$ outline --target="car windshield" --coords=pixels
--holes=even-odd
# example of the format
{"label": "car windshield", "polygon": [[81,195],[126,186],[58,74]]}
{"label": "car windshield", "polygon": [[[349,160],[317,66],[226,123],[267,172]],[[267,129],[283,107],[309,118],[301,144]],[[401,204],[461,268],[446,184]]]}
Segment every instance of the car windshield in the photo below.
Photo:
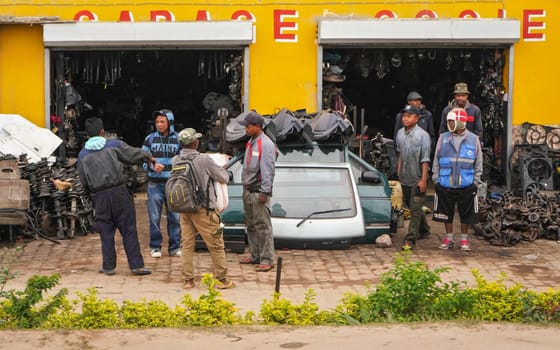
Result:
{"label": "car windshield", "polygon": [[314,219],[353,217],[356,213],[355,200],[349,170],[345,168],[295,167],[283,167],[277,167],[274,181],[271,208],[273,217],[294,218],[304,218],[310,215]]}

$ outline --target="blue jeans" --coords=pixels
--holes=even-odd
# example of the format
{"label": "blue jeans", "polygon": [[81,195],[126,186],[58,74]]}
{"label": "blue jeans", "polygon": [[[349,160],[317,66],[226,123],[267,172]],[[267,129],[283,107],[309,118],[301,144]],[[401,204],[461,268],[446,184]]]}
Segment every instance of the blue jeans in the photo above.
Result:
{"label": "blue jeans", "polygon": [[162,241],[162,233],[160,227],[162,208],[165,204],[167,215],[167,231],[169,239],[168,246],[168,250],[170,253],[180,248],[180,242],[181,238],[180,229],[179,214],[168,210],[165,195],[165,182],[148,182],[147,194],[148,196],[148,211],[149,219],[150,241],[150,248],[155,249],[161,249]]}

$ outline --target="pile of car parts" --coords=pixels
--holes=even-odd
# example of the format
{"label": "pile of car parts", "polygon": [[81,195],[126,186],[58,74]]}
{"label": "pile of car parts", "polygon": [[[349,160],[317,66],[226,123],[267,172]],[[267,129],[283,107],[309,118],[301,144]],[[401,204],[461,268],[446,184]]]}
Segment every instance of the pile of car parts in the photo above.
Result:
{"label": "pile of car parts", "polygon": [[533,241],[539,238],[560,240],[560,193],[535,191],[527,194],[525,198],[514,196],[512,192],[506,192],[500,196],[489,196],[484,200],[480,200],[479,207],[480,223],[475,226],[475,234],[484,237],[493,245],[512,246],[522,241]]}

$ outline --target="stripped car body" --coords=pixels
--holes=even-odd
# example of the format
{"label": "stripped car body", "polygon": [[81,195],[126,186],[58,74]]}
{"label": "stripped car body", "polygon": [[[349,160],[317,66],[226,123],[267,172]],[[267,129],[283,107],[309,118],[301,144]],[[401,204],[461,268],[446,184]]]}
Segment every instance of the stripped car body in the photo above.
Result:
{"label": "stripped car body", "polygon": [[[339,144],[312,144],[280,145],[271,200],[271,210],[273,233],[277,247],[324,248],[347,248],[353,243],[373,243],[378,236],[390,232],[391,214],[391,205],[390,190],[386,177],[348,149],[347,145]],[[225,242],[234,241],[245,235],[241,178],[243,158],[241,154],[229,160],[227,168],[230,173],[230,182],[228,186],[229,205],[222,215]]]}

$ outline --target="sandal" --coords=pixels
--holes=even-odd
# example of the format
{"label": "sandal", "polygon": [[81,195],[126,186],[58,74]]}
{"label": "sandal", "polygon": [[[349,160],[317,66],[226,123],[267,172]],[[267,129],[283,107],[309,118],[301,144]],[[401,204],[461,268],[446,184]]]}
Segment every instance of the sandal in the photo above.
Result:
{"label": "sandal", "polygon": [[186,289],[190,289],[194,288],[195,284],[194,285],[194,281],[193,279],[189,279],[184,282],[183,288]]}
{"label": "sandal", "polygon": [[259,272],[266,272],[270,271],[273,267],[273,265],[269,264],[260,264],[256,266],[256,271]]}
{"label": "sandal", "polygon": [[240,264],[258,264],[259,262],[254,260],[250,257],[242,257],[239,261]]}

